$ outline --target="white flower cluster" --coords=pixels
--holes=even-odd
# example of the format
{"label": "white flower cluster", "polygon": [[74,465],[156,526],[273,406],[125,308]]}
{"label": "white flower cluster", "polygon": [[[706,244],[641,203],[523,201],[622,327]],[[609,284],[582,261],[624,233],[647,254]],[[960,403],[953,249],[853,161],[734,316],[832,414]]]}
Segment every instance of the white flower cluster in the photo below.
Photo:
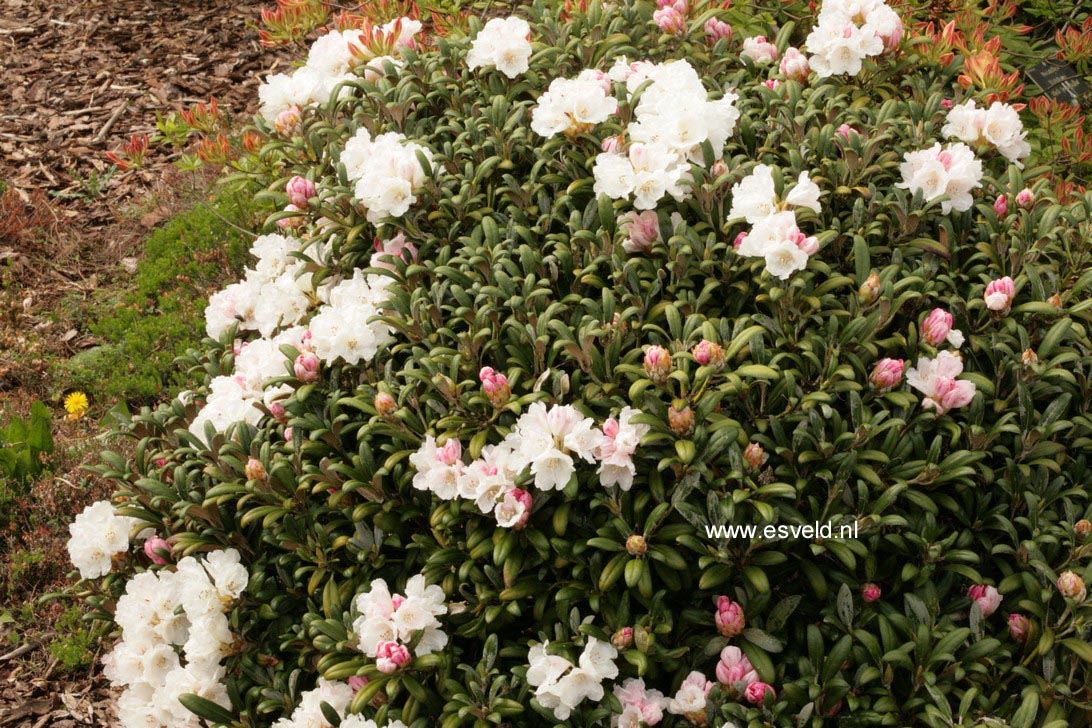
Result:
{"label": "white flower cluster", "polygon": [[420,145],[407,141],[405,136],[396,132],[389,132],[372,139],[368,131],[362,128],[347,142],[341,158],[350,181],[355,183],[353,196],[367,209],[367,219],[375,225],[387,217],[402,217],[417,200],[414,191],[424,185],[426,172],[416,155],[420,152],[431,163],[432,151]]}
{"label": "white flower cluster", "polygon": [[930,148],[906,154],[900,168],[902,179],[896,186],[915,192],[921,191],[926,203],[947,194],[948,199],[942,201],[942,212],[947,215],[951,210],[964,211],[969,210],[973,203],[971,191],[980,185],[983,172],[982,164],[966,144],[959,142],[942,147],[939,143]]}
{"label": "white flower cluster", "polygon": [[265,388],[271,378],[289,375],[288,360],[279,349],[286,344],[300,351],[308,351],[310,335],[304,327],[292,327],[269,339],[260,339],[240,344],[233,374],[219,376],[212,379],[205,405],[190,424],[189,431],[204,442],[205,422],[211,422],[217,432],[223,432],[233,423],[242,422],[257,426],[263,414],[255,405],[261,403],[268,407],[292,390],[288,384],[273,388]]}
{"label": "white flower cluster", "polygon": [[991,145],[997,149],[1005,158],[1023,168],[1022,159],[1030,155],[1031,147],[1025,140],[1026,136],[1018,112],[1010,105],[995,101],[988,109],[976,107],[975,101],[971,99],[960,105],[954,106],[949,112],[941,133],[947,138],[956,138],[970,145],[979,146]]}
{"label": "white flower cluster", "polygon": [[599,462],[600,484],[630,490],[636,470],[632,459],[640,440],[650,429],[648,425],[636,424],[631,420],[641,411],[625,407],[618,418],[607,420],[602,430],[572,406],[556,405],[549,408],[539,401],[520,417],[512,431],[501,443],[483,448],[481,456],[468,465],[463,462],[461,443],[452,437],[439,447],[432,436],[409,458],[416,471],[413,480],[414,488],[433,493],[444,501],[458,497],[473,501],[483,514],[494,516],[502,527],[520,527],[529,515],[531,500],[526,492],[516,486],[517,479],[528,469],[533,476],[535,488],[546,491],[564,489],[576,470],[577,458],[591,464]]}
{"label": "white flower cluster", "polygon": [[179,562],[176,570],[145,571],[132,577],[117,604],[114,618],[123,637],[104,658],[104,673],[114,686],[126,688],[118,700],[119,722],[125,728],[195,728],[201,723],[179,700],[180,695],[192,693],[225,707],[231,707],[223,681],[226,673],[220,661],[235,642],[225,610],[245,591],[249,576],[236,550],[228,549],[207,554],[202,561],[188,556]]}
{"label": "white flower cluster", "polygon": [[542,137],[549,137],[560,133],[572,136],[591,130],[595,125],[604,122],[617,111],[618,101],[611,95],[611,80],[601,71],[586,69],[573,79],[558,78],[553,80],[546,92],[539,97],[537,106],[534,110],[531,129]]}
{"label": "white flower cluster", "polygon": [[489,20],[475,38],[467,55],[467,67],[472,70],[482,67],[493,66],[512,80],[528,70],[532,48],[529,38],[531,30],[529,24],[519,17],[512,16],[504,19],[496,18]]}
{"label": "white flower cluster", "polygon": [[[387,61],[399,67],[400,61],[390,56],[374,57],[367,48],[368,42],[361,30],[349,29],[340,32],[332,31],[318,38],[311,47],[306,64],[289,74],[283,73],[270,76],[259,89],[260,113],[267,121],[274,122],[277,116],[293,107],[302,107],[326,102],[338,84],[356,77],[356,72],[363,66],[367,75],[381,74]],[[378,38],[396,46],[410,46],[414,35],[422,28],[421,23],[405,17],[382,26]],[[394,40],[393,35],[397,22],[399,37]]]}
{"label": "white flower cluster", "polygon": [[565,721],[579,704],[585,700],[600,701],[604,696],[603,681],[616,678],[619,671],[614,661],[619,653],[610,643],[589,637],[576,666],[563,656],[547,654],[548,642],[532,647],[529,653],[529,667],[526,677],[528,683],[535,688],[535,697],[544,708],[552,711],[558,720]]}
{"label": "white flower cluster", "polygon": [[111,572],[113,556],[128,551],[130,545],[129,532],[139,523],[138,519],[118,515],[110,501],[98,501],[84,509],[69,526],[70,538],[67,543],[67,549],[72,563],[79,571],[82,579],[98,578]]}
{"label": "white flower cluster", "polygon": [[443,589],[435,585],[426,585],[424,575],[415,575],[407,581],[404,594],[392,594],[384,578],[372,580],[368,591],[357,596],[355,606],[360,616],[353,622],[353,631],[358,637],[358,648],[370,658],[384,657],[384,644],[394,643],[407,650],[411,644],[416,657],[431,654],[444,648],[449,640],[437,617],[448,613]]}
{"label": "white flower cluster", "polygon": [[616,199],[634,198],[634,206],[639,209],[654,209],[659,200],[667,193],[680,202],[688,196],[681,182],[689,178],[689,163],[703,162],[701,147],[705,141],[711,145],[714,157],[719,157],[740,115],[734,104],[738,97],[732,93],[725,93],[722,98],[712,102],[696,70],[685,60],[656,64],[644,62],[629,64],[620,58],[609,74],[612,80],[624,82],[630,95],[647,82],[634,111],[634,119],[626,128],[631,142],[629,149],[604,152],[597,156],[593,173],[595,180],[594,192]]}
{"label": "white flower cluster", "polygon": [[882,54],[886,48],[892,48],[898,45],[903,33],[903,24],[899,15],[881,0],[825,0],[820,10],[817,24],[806,39],[805,48],[811,55],[809,62],[811,68],[821,77],[845,74],[855,76],[861,71],[864,59]]}
{"label": "white flower cluster", "polygon": [[379,315],[387,295],[387,290],[390,280],[379,275],[366,275],[358,269],[351,278],[342,281],[330,289],[327,304],[320,309],[310,322],[310,329],[314,351],[318,357],[329,364],[339,358],[352,365],[372,359],[391,330],[385,323],[371,320]]}
{"label": "white flower cluster", "polygon": [[808,172],[802,172],[783,200],[778,200],[772,167],[761,163],[748,176],[732,187],[732,206],[728,215],[729,220],[744,218],[753,228],[738,242],[737,253],[749,257],[763,257],[770,274],[784,280],[793,273],[806,267],[808,259],[818,251],[818,240],[813,236],[805,236],[798,227],[795,212],[788,208],[801,207],[820,212],[820,188],[811,180]]}
{"label": "white flower cluster", "polygon": [[246,269],[244,279],[211,296],[205,311],[206,332],[209,337],[217,339],[235,323],[239,330],[256,330],[264,337],[269,337],[280,327],[301,324],[316,297],[311,274],[305,273],[305,262],[292,254],[302,252],[305,246],[298,239],[278,234],[268,234],[256,238],[249,251],[258,259],[254,267]]}
{"label": "white flower cluster", "polygon": [[[326,703],[340,716],[344,715],[352,699],[354,691],[348,683],[340,681],[329,681],[320,677],[315,688],[302,694],[299,702],[290,717],[281,718],[271,728],[324,728],[329,725],[322,711],[322,704]],[[351,726],[347,719],[341,722],[341,726]]]}

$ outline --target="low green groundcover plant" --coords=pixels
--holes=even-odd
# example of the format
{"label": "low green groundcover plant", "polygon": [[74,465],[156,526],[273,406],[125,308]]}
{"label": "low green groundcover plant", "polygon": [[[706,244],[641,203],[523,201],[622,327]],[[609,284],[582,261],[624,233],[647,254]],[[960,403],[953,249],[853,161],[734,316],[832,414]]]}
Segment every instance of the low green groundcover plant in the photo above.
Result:
{"label": "low green groundcover plant", "polygon": [[580,5],[540,2],[436,38],[409,16],[381,26],[345,16],[313,45],[304,66],[265,80],[257,128],[268,141],[242,168],[280,206],[243,279],[213,296],[206,310],[207,348],[191,354],[206,384],[131,420],[132,458],[106,453],[100,471],[118,490],[75,520],[70,548],[84,598],[117,629],[106,663],[124,726],[454,726],[1083,725],[1090,719],[1088,524],[1092,195],[1056,201],[1037,137],[1024,131],[1018,107],[969,97],[953,79],[959,68],[929,61],[894,9],[878,1],[827,0],[805,27],[784,18],[776,37],[746,36],[747,7],[591,0]]}

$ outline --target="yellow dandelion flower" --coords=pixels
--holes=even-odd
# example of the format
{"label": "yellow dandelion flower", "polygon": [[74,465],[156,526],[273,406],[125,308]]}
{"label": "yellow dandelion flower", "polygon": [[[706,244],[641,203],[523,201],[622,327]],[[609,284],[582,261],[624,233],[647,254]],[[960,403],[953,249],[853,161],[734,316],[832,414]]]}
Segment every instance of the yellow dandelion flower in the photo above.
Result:
{"label": "yellow dandelion flower", "polygon": [[68,395],[64,401],[64,407],[68,414],[68,419],[75,420],[83,416],[87,411],[89,407],[89,401],[87,395],[80,391],[75,391]]}

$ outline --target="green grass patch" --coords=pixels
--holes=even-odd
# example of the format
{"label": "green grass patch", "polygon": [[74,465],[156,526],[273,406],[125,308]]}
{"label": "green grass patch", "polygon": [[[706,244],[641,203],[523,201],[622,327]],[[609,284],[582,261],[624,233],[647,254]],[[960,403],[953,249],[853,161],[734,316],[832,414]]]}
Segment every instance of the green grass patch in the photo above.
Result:
{"label": "green grass patch", "polygon": [[249,193],[232,191],[180,214],[149,237],[135,276],[123,287],[108,287],[96,293],[88,315],[89,330],[101,344],[53,365],[53,380],[65,390],[78,389],[88,392],[97,403],[116,401],[152,401],[185,386],[186,374],[173,361],[199,342],[205,333],[203,313],[209,295],[241,275],[252,237],[239,229],[256,229],[257,206]]}

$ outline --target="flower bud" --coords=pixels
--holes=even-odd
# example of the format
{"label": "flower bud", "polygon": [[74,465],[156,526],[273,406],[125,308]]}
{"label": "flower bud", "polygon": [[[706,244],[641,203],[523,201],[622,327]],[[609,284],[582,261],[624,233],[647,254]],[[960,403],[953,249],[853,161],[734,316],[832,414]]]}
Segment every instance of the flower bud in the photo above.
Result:
{"label": "flower bud", "polygon": [[634,640],[634,644],[639,651],[646,653],[653,643],[653,636],[645,626],[638,625],[633,629]]}
{"label": "flower bud", "polygon": [[882,595],[882,591],[880,587],[874,583],[866,583],[861,589],[862,599],[867,603],[872,603],[880,599]]}
{"label": "flower bud", "polygon": [[294,105],[279,113],[275,119],[274,126],[277,132],[283,136],[291,136],[299,130],[301,119],[301,112],[298,106]]}
{"label": "flower bud", "polygon": [[285,190],[289,200],[295,206],[300,209],[304,209],[308,207],[310,199],[316,196],[317,192],[315,184],[311,181],[299,175],[293,177],[287,182]]}
{"label": "flower bud", "polygon": [[1006,216],[1008,212],[1008,205],[1006,196],[1003,193],[996,198],[993,207],[995,213],[1000,217]]}
{"label": "flower bud", "polygon": [[504,374],[499,373],[490,367],[483,367],[479,373],[479,378],[482,383],[482,388],[487,398],[493,406],[498,408],[503,406],[509,398],[510,394],[510,387],[507,378]]}
{"label": "flower bud", "polygon": [[632,628],[628,627],[623,627],[615,632],[612,636],[610,641],[612,646],[619,651],[627,649],[634,644],[634,633]]}
{"label": "flower bud", "polygon": [[777,79],[769,79],[765,81],[764,80],[763,85],[772,90],[776,90],[780,85],[780,81]]}
{"label": "flower bud", "polygon": [[298,355],[294,363],[294,372],[296,377],[302,382],[307,383],[316,381],[319,377],[320,360],[314,352],[307,351]]}
{"label": "flower bud", "polygon": [[374,396],[373,405],[377,413],[381,417],[387,417],[395,412],[397,405],[392,395],[386,392],[379,392]]}
{"label": "flower bud", "polygon": [[1023,209],[1030,209],[1035,204],[1035,196],[1029,188],[1025,188],[1016,195],[1016,204]]}
{"label": "flower bud", "polygon": [[621,151],[624,146],[624,136],[620,134],[605,137],[601,143],[601,151],[605,153],[616,153]]}
{"label": "flower bud", "polygon": [[878,298],[880,287],[880,280],[876,272],[873,270],[859,288],[858,295],[860,303],[864,305],[869,305]]}
{"label": "flower bud", "polygon": [[1027,617],[1020,614],[1011,614],[1008,618],[1008,627],[1010,636],[1017,641],[1024,641],[1029,631],[1030,623]]}
{"label": "flower bud", "polygon": [[952,314],[942,309],[938,308],[932,311],[924,320],[921,326],[921,338],[924,343],[936,347],[946,341],[951,333],[954,320]]}
{"label": "flower bud", "polygon": [[277,420],[284,420],[286,413],[286,409],[280,401],[270,403],[268,408],[272,417]]}
{"label": "flower bud", "polygon": [[891,391],[901,382],[904,370],[904,361],[900,359],[885,358],[877,362],[869,378],[871,386],[880,393]]}
{"label": "flower bud", "polygon": [[1022,353],[1022,362],[1024,367],[1030,367],[1038,363],[1039,359],[1036,353],[1033,349],[1029,348]]}
{"label": "flower bud", "polygon": [[722,158],[715,161],[710,170],[711,177],[714,179],[718,179],[729,171],[727,164]]}
{"label": "flower bud", "polygon": [[680,437],[685,437],[689,435],[693,432],[695,423],[695,417],[693,411],[685,402],[680,400],[678,404],[683,405],[679,409],[675,405],[669,406],[668,413],[668,423],[674,433]]}
{"label": "flower bud", "polygon": [[747,237],[747,232],[740,232],[736,237],[733,242],[733,248],[737,250],[739,249]]}
{"label": "flower bud", "polygon": [[[305,221],[304,215],[292,215],[285,217],[279,218],[276,222],[277,227],[283,229],[292,229],[297,228],[303,225]],[[299,212],[300,208],[293,204],[289,204],[284,209],[285,212]]]}
{"label": "flower bud", "polygon": [[1005,276],[1005,277],[991,281],[987,286],[984,294],[984,298],[987,308],[992,311],[1002,313],[1007,312],[1010,308],[1015,295],[1015,288],[1014,283],[1011,277]]}
{"label": "flower bud", "polygon": [[766,454],[763,447],[757,443],[751,443],[744,449],[743,456],[743,460],[750,470],[756,470],[762,466],[768,459],[768,454]]}
{"label": "flower bud", "polygon": [[850,139],[850,135],[858,133],[857,129],[844,122],[836,129],[836,133],[848,141]]}
{"label": "flower bud", "polygon": [[686,16],[673,6],[667,6],[656,10],[653,14],[653,21],[664,33],[676,35],[686,31]]}
{"label": "flower bud", "polygon": [[968,589],[968,595],[970,599],[978,605],[981,612],[984,617],[988,617],[996,611],[1003,598],[999,593],[995,587],[986,585],[974,585]]}
{"label": "flower bud", "polygon": [[1075,524],[1074,528],[1077,538],[1083,541],[1087,539],[1092,532],[1092,523],[1087,519],[1081,519]]}
{"label": "flower bud", "polygon": [[350,688],[353,690],[354,694],[359,691],[363,687],[370,682],[368,678],[363,676],[354,676],[349,677],[347,681]]}
{"label": "flower bud", "polygon": [[1085,583],[1079,575],[1072,571],[1066,571],[1061,574],[1057,581],[1057,587],[1062,596],[1077,602],[1083,602],[1087,594]]}
{"label": "flower bud", "polygon": [[746,688],[745,695],[746,699],[751,703],[755,705],[762,705],[768,694],[772,699],[776,699],[776,694],[772,686],[760,681],[751,684]]}
{"label": "flower bud", "polygon": [[658,216],[654,210],[640,212],[632,211],[618,218],[617,223],[620,230],[627,236],[621,245],[628,254],[647,253],[661,238]]}
{"label": "flower bud", "polygon": [[153,536],[145,541],[143,547],[145,555],[156,564],[163,565],[170,563],[171,546],[167,541],[162,538],[157,536]]}
{"label": "flower bud", "polygon": [[390,640],[379,643],[376,648],[376,666],[379,671],[385,674],[391,674],[410,661],[410,655],[406,647]]}
{"label": "flower bud", "polygon": [[794,80],[801,83],[807,81],[810,71],[810,67],[806,56],[794,47],[789,47],[782,58],[780,64],[779,70],[787,78]]}
{"label": "flower bud", "polygon": [[733,36],[733,29],[728,23],[716,18],[711,18],[704,24],[704,30],[709,43],[714,44],[721,39],[726,39],[730,42]]}
{"label": "flower bud", "polygon": [[720,344],[704,339],[692,348],[691,352],[696,362],[702,366],[708,366],[718,370],[724,367],[725,361],[725,353]]}
{"label": "flower bud", "polygon": [[1063,303],[1061,299],[1059,294],[1056,293],[1047,299],[1047,303],[1056,308],[1059,309],[1063,308]]}
{"label": "flower bud", "polygon": [[719,632],[726,637],[733,637],[742,633],[746,623],[745,617],[742,607],[737,603],[733,602],[726,596],[721,596],[717,598],[715,618],[715,623]]}
{"label": "flower bud", "polygon": [[261,461],[255,458],[249,458],[245,466],[244,472],[246,479],[250,481],[265,482],[267,473]]}
{"label": "flower bud", "polygon": [[941,107],[946,110],[952,109],[954,103],[952,99],[946,98],[941,101]]}
{"label": "flower bud", "polygon": [[629,555],[634,556],[642,556],[646,553],[648,549],[646,541],[644,537],[635,533],[629,537],[626,542],[626,550]]}
{"label": "flower bud", "polygon": [[665,383],[672,370],[671,353],[663,347],[654,345],[649,347],[645,352],[644,359],[644,369],[649,379],[658,384]]}

